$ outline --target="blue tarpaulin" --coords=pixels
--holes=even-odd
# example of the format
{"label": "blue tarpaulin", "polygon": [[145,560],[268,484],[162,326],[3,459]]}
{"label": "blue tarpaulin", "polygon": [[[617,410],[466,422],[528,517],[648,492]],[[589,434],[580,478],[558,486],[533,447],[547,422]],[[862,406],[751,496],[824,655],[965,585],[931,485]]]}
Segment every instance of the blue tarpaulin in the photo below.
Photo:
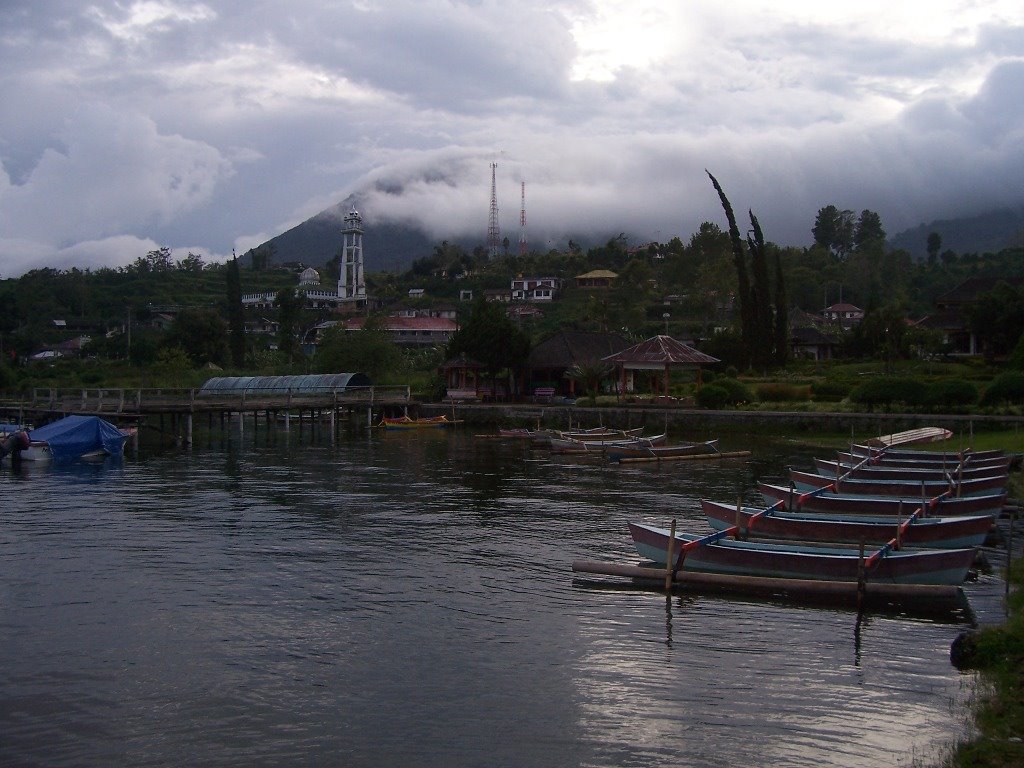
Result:
{"label": "blue tarpaulin", "polygon": [[54,459],[74,458],[89,453],[101,450],[115,456],[121,456],[127,436],[122,431],[112,424],[96,416],[71,415],[29,432],[29,436],[32,441],[45,441],[49,446],[51,454]]}

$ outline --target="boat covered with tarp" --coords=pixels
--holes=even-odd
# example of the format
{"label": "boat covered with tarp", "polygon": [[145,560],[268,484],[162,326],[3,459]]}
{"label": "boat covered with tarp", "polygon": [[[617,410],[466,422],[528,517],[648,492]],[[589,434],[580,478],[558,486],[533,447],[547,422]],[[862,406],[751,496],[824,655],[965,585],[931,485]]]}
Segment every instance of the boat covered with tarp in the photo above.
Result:
{"label": "boat covered with tarp", "polygon": [[30,447],[22,453],[21,458],[27,460],[67,460],[86,456],[108,454],[114,456],[122,455],[125,442],[132,432],[119,429],[113,424],[97,416],[81,415],[70,415],[28,432]]}

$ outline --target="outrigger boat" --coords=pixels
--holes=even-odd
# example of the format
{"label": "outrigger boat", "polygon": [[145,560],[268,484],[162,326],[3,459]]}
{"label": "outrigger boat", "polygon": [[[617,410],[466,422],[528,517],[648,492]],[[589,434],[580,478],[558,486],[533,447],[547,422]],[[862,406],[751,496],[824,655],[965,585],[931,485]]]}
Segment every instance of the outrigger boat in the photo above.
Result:
{"label": "outrigger boat", "polygon": [[957,498],[946,489],[942,493],[923,498],[919,492],[901,496],[840,493],[825,487],[806,492],[783,486],[759,482],[757,489],[767,504],[783,501],[785,510],[801,512],[821,512],[843,514],[888,515],[905,515],[923,502],[928,504],[927,514],[937,514],[943,517],[966,515],[1000,515],[1007,498],[1006,491]]}
{"label": "outrigger boat", "polygon": [[636,445],[621,443],[615,443],[607,448],[606,453],[610,461],[617,462],[624,458],[641,458],[664,459],[708,453],[718,453],[718,438],[698,443],[685,443],[673,445]]}
{"label": "outrigger boat", "polygon": [[663,445],[667,439],[667,432],[662,434],[646,437],[638,436],[620,437],[615,440],[610,439],[584,440],[553,436],[549,438],[549,445],[552,453],[569,454],[579,454],[588,453],[605,454],[610,450],[621,447],[653,447]]}
{"label": "outrigger boat", "polygon": [[985,515],[951,517],[922,517],[921,512],[926,503],[919,503],[915,509],[908,505],[902,516],[786,512],[781,501],[767,508],[738,507],[702,499],[703,510],[713,530],[724,530],[736,525],[756,536],[805,541],[882,544],[899,535],[903,545],[939,548],[959,548],[979,546],[983,543],[994,522],[994,515]]}
{"label": "outrigger boat", "polygon": [[841,493],[877,495],[888,495],[910,497],[934,496],[951,490],[954,495],[966,496],[998,492],[1004,489],[1008,480],[1008,475],[1004,473],[985,477],[966,479],[958,482],[948,480],[922,481],[912,480],[858,479],[830,476],[790,469],[790,478],[800,490],[811,490],[830,487]]}
{"label": "outrigger boat", "polygon": [[[863,553],[857,549],[837,546],[818,546],[810,544],[775,544],[726,538],[737,529],[731,528],[704,536],[677,532],[672,540],[676,570],[755,576],[770,578],[856,582],[863,580],[903,584],[960,585],[974,561],[974,548],[896,550],[891,540],[874,552]],[[663,566],[668,562],[671,530],[631,521],[629,528],[637,550],[641,557]]]}
{"label": "outrigger boat", "polygon": [[388,430],[401,430],[431,428],[442,428],[458,422],[449,419],[444,415],[433,417],[423,417],[414,419],[406,415],[401,417],[383,417],[381,422],[378,426],[383,427]]}

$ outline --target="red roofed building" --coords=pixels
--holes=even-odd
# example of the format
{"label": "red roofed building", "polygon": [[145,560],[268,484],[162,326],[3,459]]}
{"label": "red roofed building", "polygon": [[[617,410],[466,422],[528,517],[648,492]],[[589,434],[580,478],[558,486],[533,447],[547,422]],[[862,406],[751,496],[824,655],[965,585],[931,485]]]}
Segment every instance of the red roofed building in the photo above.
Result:
{"label": "red roofed building", "polygon": [[669,336],[659,335],[641,342],[627,349],[603,358],[604,361],[615,365],[619,372],[620,384],[619,395],[635,390],[638,371],[660,372],[662,394],[669,395],[670,369],[696,369],[698,389],[701,383],[701,367],[722,361],[699,351]]}
{"label": "red roofed building", "polygon": [[[446,317],[404,316],[388,316],[380,319],[380,325],[390,336],[393,342],[402,346],[420,347],[425,346],[445,346],[458,328],[458,324],[452,319]],[[361,330],[368,319],[362,315],[346,320],[344,326],[346,331]]]}

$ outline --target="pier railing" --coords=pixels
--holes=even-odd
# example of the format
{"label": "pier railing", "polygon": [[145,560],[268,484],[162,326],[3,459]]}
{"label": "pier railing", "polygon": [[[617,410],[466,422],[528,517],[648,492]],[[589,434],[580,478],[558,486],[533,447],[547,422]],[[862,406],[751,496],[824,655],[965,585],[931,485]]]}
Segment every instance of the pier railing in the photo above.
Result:
{"label": "pier railing", "polygon": [[411,388],[406,385],[387,385],[383,386],[294,388],[275,386],[216,390],[203,390],[196,388],[35,388],[28,394],[13,399],[5,397],[5,406],[37,411],[119,414],[232,410],[279,410],[293,408],[323,408],[407,404],[411,402]]}

